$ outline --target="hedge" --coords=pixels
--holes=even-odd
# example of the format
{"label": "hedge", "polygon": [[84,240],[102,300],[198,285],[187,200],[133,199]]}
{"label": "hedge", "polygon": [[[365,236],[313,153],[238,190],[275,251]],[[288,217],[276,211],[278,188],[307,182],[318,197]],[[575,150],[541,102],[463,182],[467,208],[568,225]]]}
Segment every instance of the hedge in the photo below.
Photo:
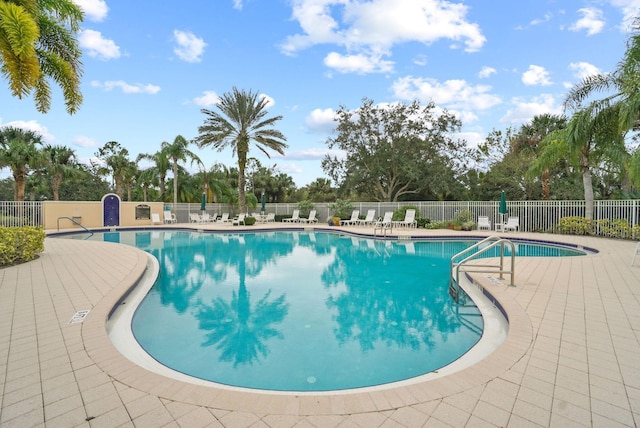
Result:
{"label": "hedge", "polygon": [[42,227],[25,226],[21,227],[0,227],[0,267],[4,267],[22,263],[35,259],[44,249],[44,245],[45,233]]}

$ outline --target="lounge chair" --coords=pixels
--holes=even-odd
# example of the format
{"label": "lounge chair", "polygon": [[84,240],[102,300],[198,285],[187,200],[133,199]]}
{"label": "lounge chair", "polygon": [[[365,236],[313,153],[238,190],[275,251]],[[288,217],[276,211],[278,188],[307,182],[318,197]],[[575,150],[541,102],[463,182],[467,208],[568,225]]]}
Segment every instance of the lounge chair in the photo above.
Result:
{"label": "lounge chair", "polygon": [[369,225],[373,225],[375,222],[375,217],[376,211],[377,210],[373,209],[368,210],[368,211],[365,219],[359,219],[357,222],[358,225],[363,225],[361,226]]}
{"label": "lounge chair", "polygon": [[202,222],[202,218],[199,214],[195,213],[191,213],[189,214],[190,218],[190,222],[195,223],[200,223]]}
{"label": "lounge chair", "polygon": [[229,213],[227,212],[228,213],[223,213],[221,216],[221,218],[216,220],[217,223],[226,223],[230,221],[229,218]]}
{"label": "lounge chair", "polygon": [[352,213],[351,218],[348,220],[342,220],[341,223],[343,225],[355,225],[358,223],[359,219],[359,210],[353,210]]}
{"label": "lounge chair", "polygon": [[213,221],[210,215],[211,214],[204,212],[201,217],[201,222],[204,223],[208,223]]}
{"label": "lounge chair", "polygon": [[509,217],[506,224],[503,225],[503,231],[508,231],[510,230],[516,232],[514,231],[519,231],[519,217]]}
{"label": "lounge chair", "polygon": [[237,218],[232,220],[232,225],[241,225],[239,224],[245,225],[245,215],[244,213],[240,213]]}
{"label": "lounge chair", "polygon": [[170,211],[166,210],[164,212],[163,210],[164,222],[165,223],[177,223],[176,215]]}
{"label": "lounge chair", "polygon": [[389,212],[385,212],[384,217],[381,219],[377,220],[374,224],[374,235],[377,229],[379,229],[383,231],[389,230],[390,231],[392,230],[394,222],[392,221],[393,213],[392,211],[387,211]]}
{"label": "lounge chair", "polygon": [[268,213],[264,221],[267,222],[275,222],[275,213]]}
{"label": "lounge chair", "polygon": [[300,222],[299,211],[297,208],[296,210],[294,210],[291,218],[286,218],[281,221],[285,222]]}
{"label": "lounge chair", "polygon": [[400,221],[394,221],[394,226],[399,227],[410,227],[408,228],[416,227],[417,223],[415,220],[415,213],[416,213],[415,209],[407,209],[405,213],[405,217],[404,220]]}
{"label": "lounge chair", "polygon": [[309,214],[309,217],[305,219],[306,218],[302,218],[301,217],[300,222],[309,223],[317,223],[318,221],[316,217],[316,210],[311,210]]}
{"label": "lounge chair", "polygon": [[151,213],[151,216],[152,224],[160,224],[162,223],[160,219],[160,217],[158,213]]}
{"label": "lounge chair", "polygon": [[487,216],[479,216],[477,226],[478,230],[488,230],[490,231],[492,229],[491,224],[491,222]]}

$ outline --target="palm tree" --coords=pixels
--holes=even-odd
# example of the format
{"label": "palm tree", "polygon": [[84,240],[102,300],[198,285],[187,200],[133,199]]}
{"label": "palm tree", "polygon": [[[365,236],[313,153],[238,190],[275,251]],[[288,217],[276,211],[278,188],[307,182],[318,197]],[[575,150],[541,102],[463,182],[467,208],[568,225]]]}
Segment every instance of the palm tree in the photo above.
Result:
{"label": "palm tree", "polygon": [[59,192],[62,182],[65,177],[70,177],[78,172],[76,155],[74,150],[65,146],[56,146],[46,145],[43,150],[45,165],[45,169],[49,178],[54,201],[59,201]]}
{"label": "palm tree", "polygon": [[273,128],[274,124],[283,117],[277,116],[266,118],[268,101],[266,97],[260,97],[257,92],[239,90],[234,87],[232,91],[222,95],[216,106],[220,112],[204,109],[200,110],[207,116],[203,125],[198,128],[199,136],[194,140],[199,147],[211,146],[219,151],[230,146],[238,159],[238,203],[241,212],[246,212],[245,181],[245,171],[251,140],[255,141],[257,148],[270,158],[267,148],[284,155],[284,149],[288,147],[285,142],[287,138],[279,131]]}
{"label": "palm tree", "polygon": [[190,159],[192,164],[194,162],[202,163],[197,155],[188,149],[189,142],[185,138],[180,135],[178,135],[174,140],[172,144],[166,142],[162,142],[161,151],[171,162],[173,167],[173,203],[177,205],[178,199],[178,162]]}
{"label": "palm tree", "polygon": [[14,200],[20,202],[24,201],[26,182],[29,171],[39,166],[42,161],[42,154],[37,146],[42,144],[41,136],[32,131],[11,127],[7,127],[0,130],[0,168],[9,167],[12,171],[14,182]]}
{"label": "palm tree", "polygon": [[160,200],[164,200],[166,192],[166,177],[167,173],[171,167],[170,160],[167,155],[162,150],[152,154],[144,153],[138,155],[136,159],[136,163],[143,159],[145,159],[154,162],[153,170],[157,175],[158,179],[158,183],[160,190]]}
{"label": "palm tree", "polygon": [[561,159],[566,159],[580,170],[583,180],[585,207],[585,218],[593,219],[593,210],[594,196],[591,169],[608,161],[612,161],[620,165],[624,164],[628,156],[624,143],[624,132],[620,132],[618,125],[618,118],[619,110],[616,105],[603,109],[599,106],[591,105],[591,106],[575,113],[569,122],[566,128],[553,131],[544,138],[541,144],[542,150],[530,169],[531,174],[538,174],[554,165]]}
{"label": "palm tree", "polygon": [[155,167],[151,167],[144,170],[139,170],[139,173],[137,179],[138,184],[142,187],[143,191],[143,201],[146,202],[148,201],[148,191],[151,186],[157,185],[158,181],[158,177],[156,172]]}
{"label": "palm tree", "polygon": [[115,187],[115,193],[122,199],[124,195],[125,177],[125,173],[131,162],[128,158],[129,154],[128,150],[124,148],[117,142],[112,141],[105,144],[96,154],[97,157],[103,160],[106,166],[98,169],[102,174],[110,174],[112,175]]}
{"label": "palm tree", "polygon": [[82,9],[71,0],[32,1],[0,1],[0,67],[2,74],[8,78],[12,95],[21,98],[33,92],[37,110],[45,114],[50,109],[51,103],[51,88],[48,80],[54,80],[62,90],[67,110],[71,114],[77,111],[82,101],[80,90],[81,65],[80,58],[82,54],[75,36],[83,19]]}

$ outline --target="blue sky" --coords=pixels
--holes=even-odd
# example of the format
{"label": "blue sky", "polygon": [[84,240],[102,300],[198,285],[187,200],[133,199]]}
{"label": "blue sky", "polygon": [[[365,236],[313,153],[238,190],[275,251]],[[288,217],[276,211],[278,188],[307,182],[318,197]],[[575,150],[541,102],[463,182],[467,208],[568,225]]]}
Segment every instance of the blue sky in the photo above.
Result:
{"label": "blue sky", "polygon": [[[129,150],[132,160],[138,153],[154,153],[164,141],[172,141],[178,134],[192,140],[205,119],[201,108],[213,109],[217,96],[235,87],[262,93],[270,100],[269,115],[283,115],[278,125],[290,144],[285,156],[267,158],[255,149],[249,153],[260,161],[292,176],[298,187],[325,176],[320,165],[333,124],[333,113],[342,105],[355,110],[365,96],[380,104],[433,100],[437,106],[455,112],[465,125],[458,136],[474,147],[493,129],[515,128],[541,113],[562,114],[562,101],[569,88],[587,74],[612,71],[624,53],[630,24],[640,10],[640,0],[527,0],[523,1],[359,0],[187,0],[179,2],[133,2],[129,0],[74,0],[86,13],[79,38],[83,52],[83,103],[79,112],[68,116],[60,91],[55,92],[49,114],[37,113],[32,100],[11,98],[6,81],[0,85],[0,126],[18,126],[40,132],[47,143],[72,147],[85,163],[108,141],[116,141]],[[214,162],[236,165],[230,149],[222,152],[191,146],[209,168]]]}

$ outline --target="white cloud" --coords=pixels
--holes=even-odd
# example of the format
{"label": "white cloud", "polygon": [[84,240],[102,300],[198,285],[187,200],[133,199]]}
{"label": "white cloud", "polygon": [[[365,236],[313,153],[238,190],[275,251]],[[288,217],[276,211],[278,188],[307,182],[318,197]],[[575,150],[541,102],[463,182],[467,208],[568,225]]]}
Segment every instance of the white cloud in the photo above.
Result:
{"label": "white cloud", "polygon": [[557,104],[553,96],[549,94],[543,94],[528,101],[521,98],[514,98],[510,101],[514,108],[508,110],[506,114],[500,119],[500,123],[513,124],[521,124],[526,123],[533,119],[535,116],[543,114],[553,114],[558,115],[562,114],[563,110],[561,105]]}
{"label": "white cloud", "polygon": [[306,126],[310,131],[323,134],[330,133],[333,131],[336,125],[335,118],[335,112],[332,108],[320,109],[319,108],[314,110],[306,117],[305,122]]}
{"label": "white cloud", "polygon": [[342,73],[349,73],[353,72],[363,74],[377,72],[385,73],[392,72],[394,63],[391,61],[382,60],[379,55],[371,56],[367,56],[363,54],[349,55],[342,55],[335,52],[331,52],[324,58],[324,64],[328,67],[336,70]]}
{"label": "white cloud", "polygon": [[79,147],[84,148],[98,147],[99,144],[94,140],[89,137],[83,136],[77,136],[72,140],[72,144]]}
{"label": "white cloud", "polygon": [[104,0],[73,0],[73,2],[81,8],[88,19],[98,22],[102,21],[106,18],[109,9]]}
{"label": "white cloud", "polygon": [[480,71],[478,74],[478,77],[481,78],[487,78],[491,76],[492,74],[496,74],[497,72],[497,70],[495,68],[487,66],[484,66]]}
{"label": "white cloud", "polygon": [[79,34],[78,39],[81,47],[87,52],[89,56],[104,60],[114,59],[120,57],[120,48],[112,40],[103,38],[102,34],[98,31],[92,30],[82,30]]}
{"label": "white cloud", "polygon": [[103,83],[96,81],[92,81],[91,84],[93,87],[97,87],[102,88],[106,91],[110,91],[116,88],[120,88],[123,93],[127,94],[136,93],[140,93],[155,94],[160,91],[160,87],[156,85],[148,84],[145,85],[140,83],[130,84],[121,80],[116,81],[106,81]]}
{"label": "white cloud", "polygon": [[[477,51],[483,46],[486,40],[477,24],[466,21],[468,7],[460,3],[453,3],[443,0],[355,0],[347,2],[343,0],[293,0],[293,19],[297,21],[302,29],[301,33],[287,37],[281,48],[284,53],[291,54],[318,44],[332,44],[344,47],[348,52],[342,56],[342,64],[345,58],[354,58],[363,53],[372,58],[383,53],[388,54],[393,46],[400,43],[417,42],[428,45],[443,39],[463,44],[466,51]],[[361,68],[355,67],[355,70],[361,72]]]}
{"label": "white cloud", "polygon": [[234,9],[236,9],[241,10],[243,6],[242,1],[243,0],[233,0],[233,5]]}
{"label": "white cloud", "polygon": [[310,149],[301,150],[287,151],[284,157],[288,160],[321,160],[327,155],[343,157],[343,151],[339,150],[333,150],[326,148],[308,148]]}
{"label": "white cloud", "polygon": [[630,31],[634,20],[638,14],[638,10],[640,9],[640,0],[610,0],[611,5],[620,9],[623,15],[623,20],[621,26],[623,31]]}
{"label": "white cloud", "polygon": [[605,24],[605,22],[602,17],[602,12],[600,9],[592,8],[582,8],[577,11],[583,16],[569,28],[572,31],[576,31],[586,30],[588,36],[590,36],[601,32]]}
{"label": "white cloud", "polygon": [[187,31],[174,30],[173,35],[174,35],[174,39],[177,45],[174,49],[174,53],[181,59],[187,62],[200,62],[202,58],[200,57],[204,54],[204,49],[207,45],[204,40]]}
{"label": "white cloud", "polygon": [[278,170],[283,173],[288,174],[299,174],[304,172],[304,169],[296,164],[294,163],[290,163],[284,162],[279,165],[278,166]]}
{"label": "white cloud", "polygon": [[594,65],[586,62],[579,62],[577,63],[570,63],[569,68],[577,79],[581,80],[589,76],[596,75],[601,73],[600,69]]}
{"label": "white cloud", "polygon": [[23,121],[25,120],[18,120],[5,123],[0,125],[1,128],[10,127],[17,128],[29,131],[35,132],[42,137],[43,142],[51,144],[56,141],[56,137],[48,131],[47,127],[40,124],[35,120]]}
{"label": "white cloud", "polygon": [[275,105],[275,100],[271,97],[265,94],[260,94],[259,98],[267,100],[266,101],[266,108],[269,108]]}
{"label": "white cloud", "polygon": [[204,91],[203,96],[194,98],[195,104],[204,107],[208,107],[213,106],[218,103],[220,99],[216,92],[212,91]]}
{"label": "white cloud", "polygon": [[535,85],[546,86],[551,85],[552,83],[549,77],[549,72],[543,67],[536,65],[530,65],[528,70],[522,74],[522,82],[526,85],[531,86]]}
{"label": "white cloud", "polygon": [[464,80],[448,80],[441,83],[434,79],[424,78],[415,78],[411,76],[407,76],[399,79],[393,83],[392,88],[395,96],[404,100],[412,100],[417,99],[424,102],[432,101],[438,106],[457,109],[464,111],[473,110],[483,110],[488,109],[502,102],[499,96],[490,93],[492,86],[484,85],[477,85],[473,86]]}

